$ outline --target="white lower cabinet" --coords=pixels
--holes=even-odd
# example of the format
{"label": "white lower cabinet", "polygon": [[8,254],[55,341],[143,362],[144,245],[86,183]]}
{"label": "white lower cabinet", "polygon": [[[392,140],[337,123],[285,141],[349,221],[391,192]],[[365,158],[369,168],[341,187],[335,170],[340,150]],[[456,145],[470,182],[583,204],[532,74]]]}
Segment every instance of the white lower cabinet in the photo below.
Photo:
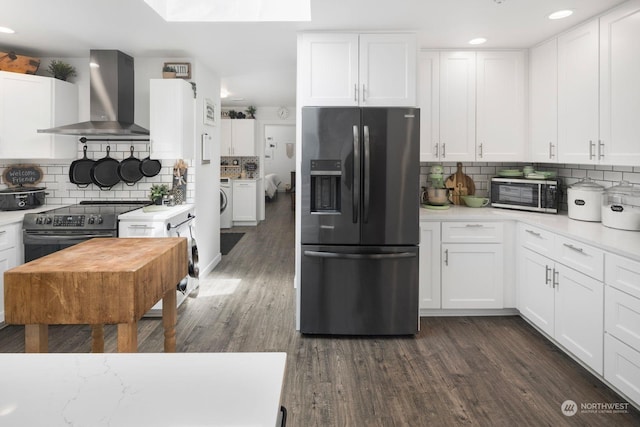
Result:
{"label": "white lower cabinet", "polygon": [[18,265],[20,261],[21,246],[20,241],[21,241],[20,234],[21,222],[0,227],[0,323],[4,322],[5,318],[4,291],[4,272]]}
{"label": "white lower cabinet", "polygon": [[441,308],[441,258],[440,253],[441,237],[440,222],[420,222],[420,229],[419,274],[419,293],[420,297],[419,306],[420,309],[437,309]]}
{"label": "white lower cabinet", "polygon": [[521,248],[518,282],[518,306],[521,314],[548,335],[553,336],[554,330],[554,289],[551,283],[553,270],[552,267],[553,263],[547,258],[525,248]]}
{"label": "white lower cabinet", "polygon": [[257,182],[254,180],[233,180],[233,218],[234,223],[238,222],[241,224],[233,224],[236,225],[256,225],[257,221]]}

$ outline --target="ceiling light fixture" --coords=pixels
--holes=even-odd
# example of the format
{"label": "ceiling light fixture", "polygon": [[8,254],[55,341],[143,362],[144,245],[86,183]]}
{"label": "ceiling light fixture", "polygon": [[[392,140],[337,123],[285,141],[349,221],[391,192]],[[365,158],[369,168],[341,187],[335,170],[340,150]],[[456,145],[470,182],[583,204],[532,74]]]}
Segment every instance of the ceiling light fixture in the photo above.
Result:
{"label": "ceiling light fixture", "polygon": [[12,29],[8,27],[4,27],[0,26],[0,33],[13,34],[16,32]]}
{"label": "ceiling light fixture", "polygon": [[176,0],[144,0],[146,4],[156,11],[164,20],[172,22],[298,22],[311,20],[310,0]]}
{"label": "ceiling light fixture", "polygon": [[478,37],[480,38],[475,38],[469,41],[468,43],[472,45],[477,45],[485,43],[487,40],[486,38]]}
{"label": "ceiling light fixture", "polygon": [[223,98],[227,98],[229,96],[229,92],[226,89],[222,88],[220,92],[220,97]]}
{"label": "ceiling light fixture", "polygon": [[548,19],[552,20],[556,20],[565,18],[572,15],[573,14],[573,10],[572,10],[566,9],[568,10],[560,10],[552,13],[548,15]]}

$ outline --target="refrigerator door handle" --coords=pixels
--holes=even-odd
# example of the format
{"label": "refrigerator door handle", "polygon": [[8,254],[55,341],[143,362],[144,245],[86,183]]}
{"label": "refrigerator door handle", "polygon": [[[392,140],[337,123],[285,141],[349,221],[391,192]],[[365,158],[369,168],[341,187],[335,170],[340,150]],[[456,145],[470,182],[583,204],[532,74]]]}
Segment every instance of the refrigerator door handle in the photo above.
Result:
{"label": "refrigerator door handle", "polygon": [[359,170],[360,160],[360,153],[359,130],[358,125],[353,125],[353,153],[354,151],[353,160],[353,181],[352,204],[352,223],[358,223],[358,217],[360,194],[360,174]]}
{"label": "refrigerator door handle", "polygon": [[321,258],[341,259],[364,260],[391,259],[414,258],[418,255],[413,252],[385,253],[359,254],[315,251],[304,251],[305,256]]}
{"label": "refrigerator door handle", "polygon": [[369,127],[365,125],[364,128],[364,197],[363,220],[364,223],[368,223],[370,199],[370,142]]}

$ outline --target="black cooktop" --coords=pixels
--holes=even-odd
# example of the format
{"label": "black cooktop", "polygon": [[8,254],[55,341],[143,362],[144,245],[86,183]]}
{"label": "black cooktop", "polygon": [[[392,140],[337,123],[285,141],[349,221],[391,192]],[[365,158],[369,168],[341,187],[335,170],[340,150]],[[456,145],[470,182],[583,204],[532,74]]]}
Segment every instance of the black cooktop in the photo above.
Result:
{"label": "black cooktop", "polygon": [[59,215],[86,215],[90,214],[107,216],[105,215],[118,215],[149,205],[151,201],[137,201],[83,201],[78,204],[42,212],[42,214]]}

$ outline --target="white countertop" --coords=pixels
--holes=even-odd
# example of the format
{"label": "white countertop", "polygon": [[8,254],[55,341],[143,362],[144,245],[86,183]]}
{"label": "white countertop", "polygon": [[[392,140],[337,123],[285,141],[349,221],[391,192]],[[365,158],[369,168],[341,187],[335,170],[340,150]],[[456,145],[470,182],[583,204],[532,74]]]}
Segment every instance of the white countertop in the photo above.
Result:
{"label": "white countertop", "polygon": [[420,208],[420,221],[494,221],[515,220],[542,228],[555,233],[560,234],[578,241],[595,246],[613,253],[632,258],[640,261],[640,231],[628,231],[615,229],[604,226],[599,222],[589,222],[570,219],[566,213],[554,214],[537,213],[488,207],[480,208],[471,208],[464,206],[452,206],[448,210],[435,210]]}
{"label": "white countertop", "polygon": [[137,221],[162,222],[175,216],[193,210],[195,206],[192,204],[180,204],[182,205],[168,206],[152,205],[125,213],[118,216],[119,221]]}
{"label": "white countertop", "polygon": [[141,353],[133,354],[111,353],[99,354],[56,353],[52,354],[0,354],[0,425],[41,427],[74,426],[137,426],[276,426],[286,362],[286,353]]}
{"label": "white countertop", "polygon": [[24,215],[28,213],[36,213],[51,210],[69,205],[48,205],[44,205],[34,209],[24,210],[8,211],[4,211],[0,212],[0,226],[20,222],[22,222]]}

